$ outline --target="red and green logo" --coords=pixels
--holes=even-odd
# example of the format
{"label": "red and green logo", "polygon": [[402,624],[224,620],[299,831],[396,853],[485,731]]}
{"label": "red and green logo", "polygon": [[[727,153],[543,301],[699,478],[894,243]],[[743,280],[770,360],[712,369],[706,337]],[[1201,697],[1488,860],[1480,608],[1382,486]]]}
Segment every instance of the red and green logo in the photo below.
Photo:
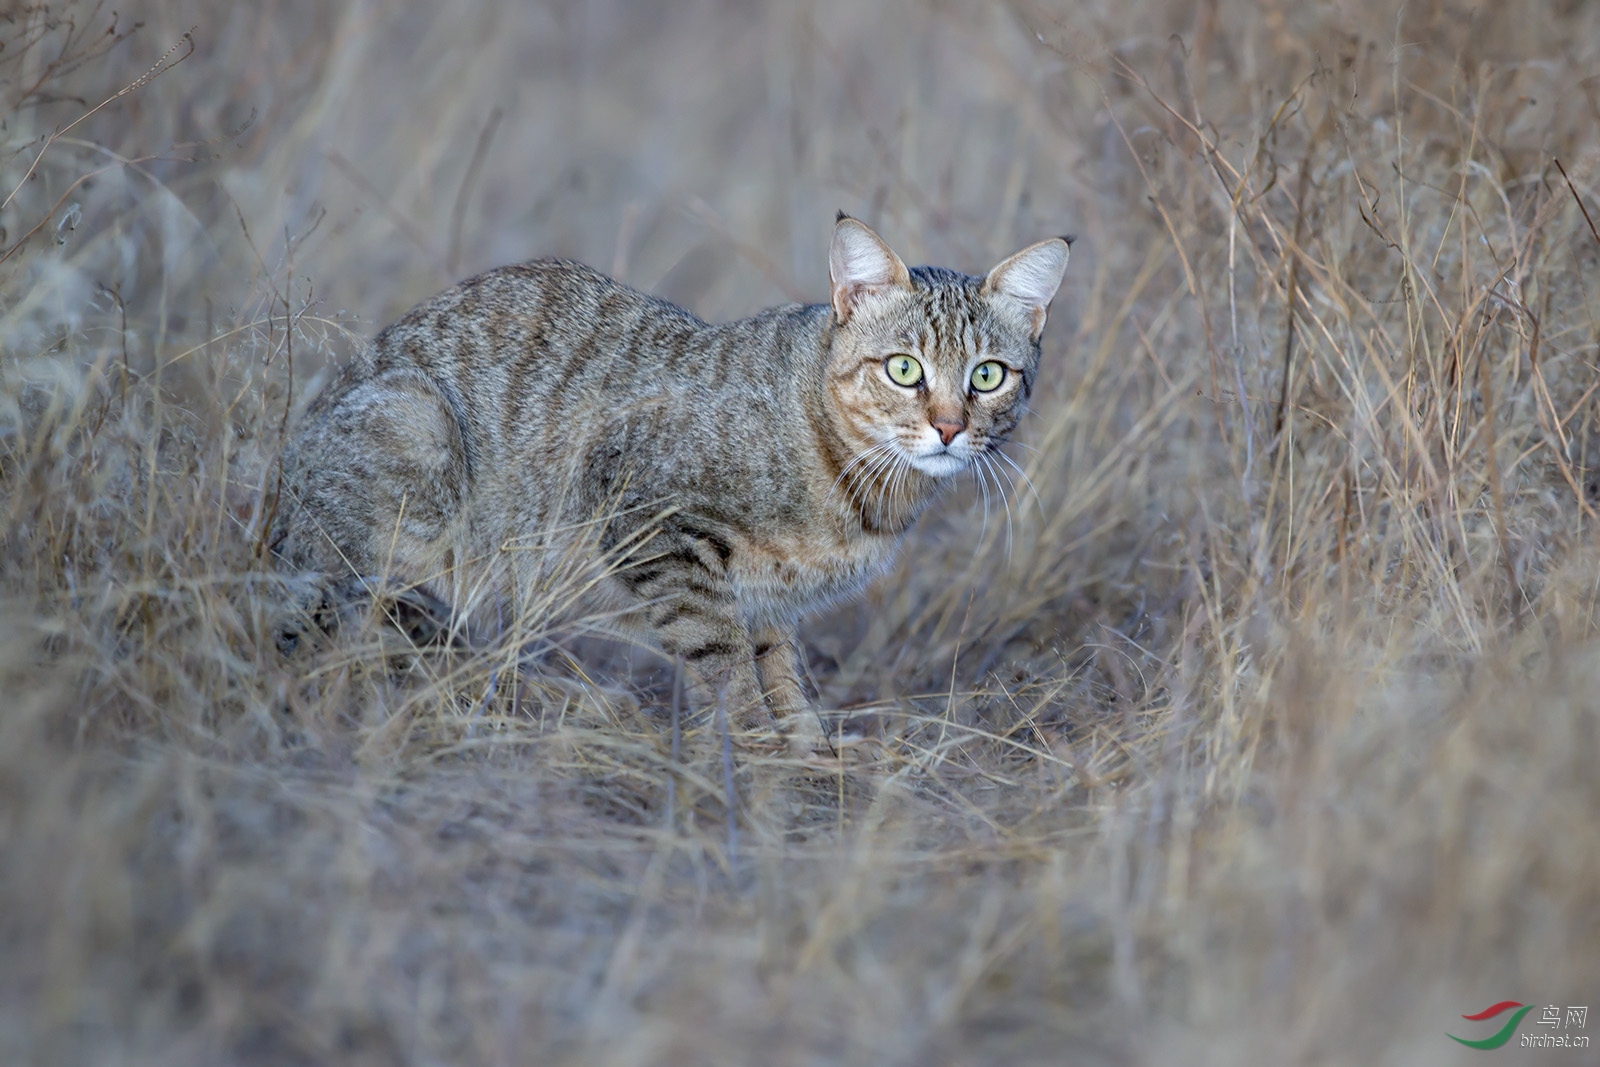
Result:
{"label": "red and green logo", "polygon": [[1491,1036],[1480,1040],[1469,1040],[1446,1033],[1454,1040],[1467,1047],[1482,1050],[1491,1050],[1500,1048],[1509,1042],[1523,1018],[1532,1009],[1533,1005],[1523,1005],[1518,1002],[1508,1000],[1494,1004],[1480,1012],[1461,1016],[1467,1020],[1477,1022],[1494,1018],[1511,1009],[1516,1009],[1500,1030]]}

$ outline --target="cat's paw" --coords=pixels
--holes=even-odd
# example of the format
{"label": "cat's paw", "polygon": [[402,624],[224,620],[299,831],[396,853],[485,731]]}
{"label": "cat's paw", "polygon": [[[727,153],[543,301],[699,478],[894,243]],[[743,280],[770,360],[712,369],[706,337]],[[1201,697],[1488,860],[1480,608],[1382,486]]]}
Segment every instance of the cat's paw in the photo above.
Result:
{"label": "cat's paw", "polygon": [[851,728],[848,721],[838,730],[826,730],[823,716],[813,709],[784,716],[779,725],[785,738],[788,757],[814,767],[825,767],[835,771],[841,763],[853,765],[871,762],[876,759],[879,746],[878,739]]}
{"label": "cat's paw", "polygon": [[792,758],[808,761],[821,757],[831,757],[833,749],[825,735],[819,715],[813,709],[790,712],[779,721],[778,726],[783,736],[788,755]]}

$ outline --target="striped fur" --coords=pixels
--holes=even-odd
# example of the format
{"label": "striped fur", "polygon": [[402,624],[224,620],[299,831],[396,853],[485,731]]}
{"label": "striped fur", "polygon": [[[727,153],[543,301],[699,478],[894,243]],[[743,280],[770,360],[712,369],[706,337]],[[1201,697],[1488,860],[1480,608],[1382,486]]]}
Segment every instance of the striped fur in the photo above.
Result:
{"label": "striped fur", "polygon": [[[719,686],[746,729],[781,721],[795,748],[814,746],[819,737],[796,672],[795,624],[801,615],[858,592],[889,565],[903,534],[948,481],[1015,428],[1036,380],[1043,315],[1067,261],[1064,239],[1041,242],[979,278],[931,266],[908,271],[869,228],[842,215],[835,231],[831,303],[777,307],[740,321],[715,326],[571,261],[545,260],[489,271],[434,297],[383,331],[312,404],[286,457],[286,489],[277,547],[285,565],[340,576],[386,575],[447,601],[460,616],[514,618],[558,560],[586,551],[602,569],[592,599],[688,662],[702,701]],[[981,394],[967,385],[975,365],[995,359],[1007,368],[999,389]],[[926,372],[915,388],[891,381],[884,360],[911,354]]]}

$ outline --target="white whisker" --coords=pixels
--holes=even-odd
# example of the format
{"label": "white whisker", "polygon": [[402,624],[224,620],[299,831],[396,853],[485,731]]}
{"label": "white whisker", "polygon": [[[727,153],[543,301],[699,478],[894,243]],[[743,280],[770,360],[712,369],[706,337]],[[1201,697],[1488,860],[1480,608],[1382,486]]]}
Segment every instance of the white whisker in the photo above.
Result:
{"label": "white whisker", "polygon": [[903,503],[901,497],[916,469],[908,459],[902,459],[892,479],[890,488],[891,496],[891,503],[897,505]]}
{"label": "white whisker", "polygon": [[990,504],[987,480],[984,476],[984,468],[977,464],[972,464],[968,467],[975,474],[978,485],[982,494],[983,506],[983,512],[982,527],[974,549],[974,555],[980,549],[987,534]]}
{"label": "white whisker", "polygon": [[975,564],[979,553],[986,544],[990,505],[988,485],[988,478],[986,469],[980,463],[973,463],[968,467],[973,473],[982,494],[983,506],[983,518],[979,538],[975,539],[972,554],[968,564],[969,568]]}
{"label": "white whisker", "polygon": [[1040,496],[1031,479],[1023,468],[1003,452],[998,449],[989,454],[996,456],[1011,466],[1023,479],[1030,491],[1035,501],[1041,520],[1045,521],[1045,514]]}
{"label": "white whisker", "polygon": [[841,486],[853,469],[891,447],[886,443],[880,443],[858,453],[841,469],[830,490],[830,494]]}
{"label": "white whisker", "polygon": [[905,476],[912,468],[910,463],[903,455],[897,453],[895,463],[886,481],[885,500],[893,515],[893,510],[898,502],[900,488]]}
{"label": "white whisker", "polygon": [[858,466],[870,460],[874,460],[878,457],[892,450],[895,446],[891,441],[875,445],[855,455],[840,471],[824,500],[825,504],[831,501],[833,494],[839,490],[847,476]]}
{"label": "white whisker", "polygon": [[894,468],[894,457],[887,453],[874,466],[872,473],[874,494],[873,503],[874,523],[881,526],[884,500],[884,493],[888,478]]}
{"label": "white whisker", "polygon": [[[1014,534],[1014,524],[1007,494],[1001,492],[1001,500],[1005,508],[1007,524],[1007,544],[1006,555],[1008,567],[1012,558]],[[1005,473],[993,465],[993,461],[988,454],[980,454],[986,467],[994,474],[998,475]],[[998,490],[1000,481],[997,476],[996,481]]]}
{"label": "white whisker", "polygon": [[[869,480],[874,491],[873,506],[875,521],[881,524],[884,487],[888,477],[899,460],[899,453],[886,447],[871,459],[860,477]],[[863,500],[863,515],[867,509]]]}

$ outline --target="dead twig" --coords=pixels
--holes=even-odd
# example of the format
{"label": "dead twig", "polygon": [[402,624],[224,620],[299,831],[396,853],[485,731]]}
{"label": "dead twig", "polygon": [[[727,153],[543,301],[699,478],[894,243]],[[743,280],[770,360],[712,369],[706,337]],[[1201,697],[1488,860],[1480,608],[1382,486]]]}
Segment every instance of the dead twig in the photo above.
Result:
{"label": "dead twig", "polygon": [[[23,186],[33,175],[43,157],[60,138],[77,126],[116,100],[145,86],[162,74],[188,59],[195,53],[196,46],[193,34],[196,27],[192,27],[160,57],[156,64],[139,77],[64,127],[56,130],[48,138],[21,179],[0,204],[0,212],[8,206]],[[176,59],[169,61],[172,54],[185,44],[189,45],[187,51]]]}

